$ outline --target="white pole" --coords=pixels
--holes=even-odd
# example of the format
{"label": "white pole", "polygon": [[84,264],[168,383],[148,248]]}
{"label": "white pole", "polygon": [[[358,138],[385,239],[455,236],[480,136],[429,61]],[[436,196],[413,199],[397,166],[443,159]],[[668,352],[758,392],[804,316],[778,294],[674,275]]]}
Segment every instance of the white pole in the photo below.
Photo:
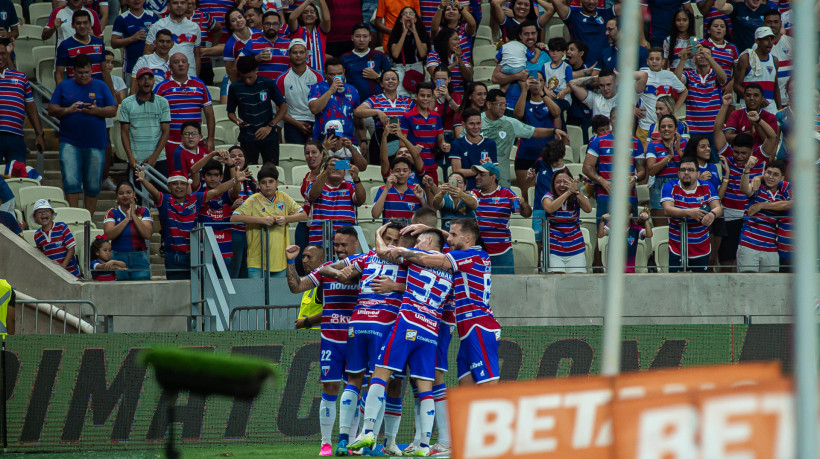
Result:
{"label": "white pole", "polygon": [[610,227],[606,287],[603,293],[606,306],[604,328],[602,373],[606,375],[616,375],[620,372],[621,350],[621,330],[623,306],[623,284],[626,253],[627,211],[627,202],[629,195],[629,163],[632,153],[633,108],[636,102],[633,74],[637,68],[640,22],[639,0],[623,0],[619,28],[620,34],[618,59],[617,110],[616,123],[614,127],[615,145],[611,192],[609,197]]}
{"label": "white pole", "polygon": [[794,219],[794,290],[793,301],[795,326],[794,343],[795,354],[794,363],[797,440],[797,457],[801,459],[817,459],[818,370],[817,337],[817,322],[814,304],[816,299],[817,227],[817,201],[816,197],[817,171],[816,161],[818,155],[814,121],[817,105],[814,93],[816,81],[818,57],[816,18],[813,0],[795,0],[792,4],[795,27],[793,82],[793,104],[794,116],[790,144],[793,148],[792,164],[790,170],[794,193],[793,211]]}

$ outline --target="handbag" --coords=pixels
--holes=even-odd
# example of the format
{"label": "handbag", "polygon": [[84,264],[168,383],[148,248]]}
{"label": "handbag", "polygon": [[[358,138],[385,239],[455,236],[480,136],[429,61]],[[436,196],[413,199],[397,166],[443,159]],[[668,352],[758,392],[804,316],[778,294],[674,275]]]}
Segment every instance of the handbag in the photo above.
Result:
{"label": "handbag", "polygon": [[408,68],[406,61],[404,50],[402,49],[401,55],[402,59],[402,63],[404,71],[404,75],[402,79],[402,86],[411,94],[415,94],[418,84],[424,80],[424,74],[420,71],[414,68]]}

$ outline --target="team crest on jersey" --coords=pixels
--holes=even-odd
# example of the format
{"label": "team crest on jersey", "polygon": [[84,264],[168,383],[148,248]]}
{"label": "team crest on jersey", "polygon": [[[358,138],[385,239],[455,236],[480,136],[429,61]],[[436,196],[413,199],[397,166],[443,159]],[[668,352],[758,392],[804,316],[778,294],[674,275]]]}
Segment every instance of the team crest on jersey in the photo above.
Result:
{"label": "team crest on jersey", "polygon": [[773,73],[773,68],[774,67],[770,66],[765,67],[767,68],[767,71],[771,73],[772,71]]}
{"label": "team crest on jersey", "polygon": [[500,139],[502,139],[502,140],[506,138],[507,134],[505,131],[499,131],[498,134]]}
{"label": "team crest on jersey", "polygon": [[405,335],[406,340],[411,341],[415,341],[415,340],[417,336],[417,331],[415,330],[407,330],[406,333],[406,337]]}
{"label": "team crest on jersey", "polygon": [[8,13],[4,11],[3,11],[1,12],[0,13],[0,19],[5,20],[3,21],[7,20],[8,16]]}
{"label": "team crest on jersey", "polygon": [[96,97],[96,93],[92,93],[94,92],[90,93],[89,92],[88,97],[91,99],[95,99]]}
{"label": "team crest on jersey", "polygon": [[259,95],[260,100],[263,101],[263,102],[268,100],[268,95],[266,91],[261,91]]}
{"label": "team crest on jersey", "polygon": [[329,373],[330,367],[328,366],[322,366],[321,369],[323,375],[327,376]]}
{"label": "team crest on jersey", "polygon": [[285,203],[278,203],[276,207],[281,211],[284,211],[285,205]]}
{"label": "team crest on jersey", "polygon": [[98,46],[94,46],[93,48],[95,53],[99,53],[100,51],[100,47]]}

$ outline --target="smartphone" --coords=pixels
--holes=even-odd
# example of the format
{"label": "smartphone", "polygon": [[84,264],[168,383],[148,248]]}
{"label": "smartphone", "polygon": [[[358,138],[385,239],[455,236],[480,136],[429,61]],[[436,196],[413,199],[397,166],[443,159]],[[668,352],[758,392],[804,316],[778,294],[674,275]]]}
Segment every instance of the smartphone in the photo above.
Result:
{"label": "smartphone", "polygon": [[458,178],[456,177],[451,177],[448,181],[449,185],[455,188],[458,188]]}
{"label": "smartphone", "polygon": [[351,166],[350,160],[338,160],[334,163],[334,167],[338,170],[348,170],[352,167]]}
{"label": "smartphone", "polygon": [[399,123],[399,121],[397,117],[393,117],[389,118],[389,124],[394,125],[398,125]]}
{"label": "smartphone", "polygon": [[692,53],[695,53],[697,50],[698,41],[697,38],[693,37],[691,38],[690,39],[690,44]]}
{"label": "smartphone", "polygon": [[336,128],[334,127],[328,127],[326,133],[326,137],[335,137],[336,135]]}
{"label": "smartphone", "polygon": [[445,79],[437,79],[436,82],[436,86],[437,88],[445,85]]}

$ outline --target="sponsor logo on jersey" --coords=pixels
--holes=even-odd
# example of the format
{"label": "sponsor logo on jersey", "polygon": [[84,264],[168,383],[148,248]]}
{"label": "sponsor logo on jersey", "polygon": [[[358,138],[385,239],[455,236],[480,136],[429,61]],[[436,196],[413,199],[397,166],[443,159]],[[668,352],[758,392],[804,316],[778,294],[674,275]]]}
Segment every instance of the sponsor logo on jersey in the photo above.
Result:
{"label": "sponsor logo on jersey", "polygon": [[415,330],[407,330],[406,332],[405,339],[409,341],[415,341],[415,340],[417,336],[417,331]]}

